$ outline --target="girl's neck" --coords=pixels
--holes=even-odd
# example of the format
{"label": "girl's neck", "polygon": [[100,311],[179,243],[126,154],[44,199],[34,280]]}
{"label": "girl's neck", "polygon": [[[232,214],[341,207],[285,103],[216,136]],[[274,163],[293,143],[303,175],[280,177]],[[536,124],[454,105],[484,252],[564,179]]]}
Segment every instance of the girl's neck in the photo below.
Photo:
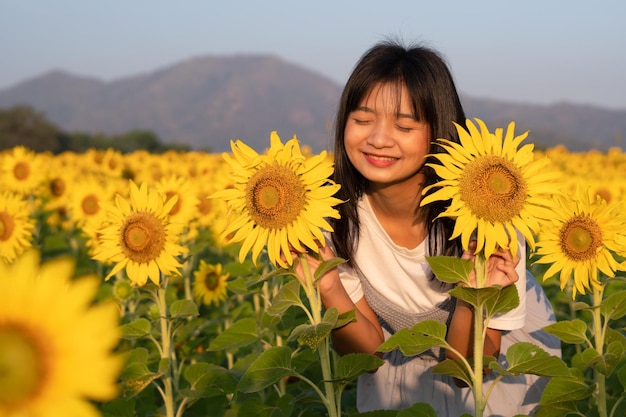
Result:
{"label": "girl's neck", "polygon": [[396,244],[411,249],[417,247],[425,238],[427,234],[426,222],[424,215],[424,210],[419,207],[421,199],[421,193],[414,187],[411,192],[391,187],[372,189],[366,193],[370,205],[378,221],[389,236]]}
{"label": "girl's neck", "polygon": [[423,176],[418,174],[409,180],[393,184],[370,184],[366,194],[369,198],[370,203],[375,212],[381,215],[415,219],[421,210],[419,206],[422,198],[421,191],[423,188]]}

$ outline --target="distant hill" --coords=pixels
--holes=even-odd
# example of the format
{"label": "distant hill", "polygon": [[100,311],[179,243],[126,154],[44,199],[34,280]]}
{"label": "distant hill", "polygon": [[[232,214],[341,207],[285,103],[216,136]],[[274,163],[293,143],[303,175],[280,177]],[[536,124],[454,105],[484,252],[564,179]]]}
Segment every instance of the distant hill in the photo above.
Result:
{"label": "distant hill", "polygon": [[[24,104],[33,107],[65,131],[116,134],[137,130],[149,130],[155,132],[163,143],[177,143],[216,152],[230,150],[229,139],[240,139],[260,151],[269,145],[269,132],[276,129],[284,141],[296,134],[303,144],[310,145],[315,152],[330,147],[332,119],[335,112],[342,86],[319,74],[271,55],[233,55],[197,57],[148,73],[108,82],[58,71],[48,73],[0,91],[0,109]],[[572,151],[585,151],[593,148],[603,151],[612,146],[624,146],[623,140],[626,135],[626,112],[583,105],[562,103],[548,106],[488,100],[463,96],[467,117],[481,117],[490,127],[505,126],[513,119],[517,123],[516,132],[532,130],[528,140],[543,148],[562,144]]]}

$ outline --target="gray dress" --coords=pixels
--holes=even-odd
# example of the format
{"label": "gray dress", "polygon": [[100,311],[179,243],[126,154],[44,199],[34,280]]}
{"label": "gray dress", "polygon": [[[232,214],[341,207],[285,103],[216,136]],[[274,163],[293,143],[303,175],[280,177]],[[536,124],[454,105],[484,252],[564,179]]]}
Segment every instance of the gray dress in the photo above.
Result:
{"label": "gray dress", "polygon": [[[374,373],[363,374],[359,379],[357,390],[357,407],[360,412],[388,409],[404,409],[418,402],[428,403],[435,409],[439,417],[457,417],[464,413],[474,414],[474,400],[470,388],[458,388],[450,376],[432,374],[430,370],[442,357],[442,351],[428,351],[415,357],[406,357],[398,349],[384,354],[385,363]],[[539,346],[550,354],[560,356],[560,341],[541,329],[556,320],[551,305],[542,288],[528,271],[526,277],[526,321],[522,328],[503,332],[500,361],[506,368],[505,354],[509,346],[517,342],[530,342]],[[487,403],[484,416],[509,417],[518,414],[531,414],[536,407],[547,379],[531,375],[506,376],[494,386]],[[361,282],[366,299],[381,321],[386,338],[401,328],[411,327],[420,320],[433,319],[447,324],[454,306],[452,298],[438,305],[431,311],[417,314],[397,308],[374,289],[361,274]],[[484,378],[484,393],[488,390],[496,374],[492,373]]]}

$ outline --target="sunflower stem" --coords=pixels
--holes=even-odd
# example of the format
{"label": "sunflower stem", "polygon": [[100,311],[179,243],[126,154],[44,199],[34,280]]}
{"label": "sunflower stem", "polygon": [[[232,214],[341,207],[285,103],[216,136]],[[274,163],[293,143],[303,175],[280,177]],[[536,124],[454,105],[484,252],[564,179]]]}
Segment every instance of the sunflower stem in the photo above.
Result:
{"label": "sunflower stem", "polygon": [[[318,349],[325,393],[321,398],[327,408],[328,413],[328,417],[339,417],[341,413],[339,409],[341,402],[336,396],[333,380],[330,358],[330,344],[329,339],[330,335],[326,335],[323,341],[318,345]],[[322,322],[322,305],[318,285],[311,274],[306,254],[300,253],[300,260],[304,276],[304,288],[311,307],[311,311],[313,319],[311,324],[315,326]]]}
{"label": "sunflower stem", "polygon": [[[167,281],[167,277],[162,281],[162,285],[157,288],[157,304],[159,311],[161,334],[161,359],[170,362],[172,357],[171,344],[171,331],[167,315],[166,293]],[[166,417],[175,417],[175,411],[174,400],[171,369],[171,365],[169,365],[169,369],[162,377],[164,388],[164,404],[166,413]]]}
{"label": "sunflower stem", "polygon": [[[603,287],[596,288],[595,285],[592,293],[593,307],[591,311],[593,319],[593,327],[595,348],[599,356],[603,356],[604,335],[602,323],[600,307],[602,303],[603,293]],[[601,417],[607,417],[606,392],[606,386],[605,375],[594,369],[594,377],[596,384],[595,394],[598,411],[598,415]]]}
{"label": "sunflower stem", "polygon": [[[475,417],[482,417],[484,412],[485,406],[483,395],[483,359],[485,332],[484,331],[484,304],[479,296],[479,301],[475,307],[474,316],[474,344],[473,348],[474,360],[474,365],[473,376],[474,382],[473,391],[475,403]],[[477,254],[475,263],[477,288],[485,288],[487,280],[487,262],[483,251]]]}

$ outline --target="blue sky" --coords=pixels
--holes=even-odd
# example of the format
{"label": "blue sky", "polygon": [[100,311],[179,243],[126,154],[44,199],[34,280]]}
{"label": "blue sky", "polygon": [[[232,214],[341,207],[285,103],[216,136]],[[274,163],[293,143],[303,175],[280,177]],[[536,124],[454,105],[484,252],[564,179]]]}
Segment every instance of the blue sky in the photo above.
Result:
{"label": "blue sky", "polygon": [[98,78],[106,81],[150,72],[196,56],[243,54],[273,54],[291,63],[305,67],[343,84],[356,60],[372,44],[388,36],[400,38],[408,42],[423,42],[439,50],[448,60],[460,91],[474,97],[543,104],[565,101],[626,110],[626,0],[583,1],[579,0],[472,1],[316,0],[299,1],[185,0],[0,0],[0,90],[54,69],[62,69],[74,74]]}

